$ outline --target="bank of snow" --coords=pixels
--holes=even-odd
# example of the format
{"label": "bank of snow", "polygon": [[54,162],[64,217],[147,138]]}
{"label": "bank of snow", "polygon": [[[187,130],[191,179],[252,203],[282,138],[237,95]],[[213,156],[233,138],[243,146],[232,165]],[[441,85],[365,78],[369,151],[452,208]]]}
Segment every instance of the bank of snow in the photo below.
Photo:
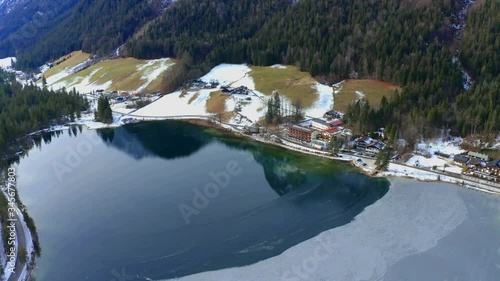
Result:
{"label": "bank of snow", "polygon": [[311,108],[305,109],[305,115],[313,117],[321,117],[328,111],[332,110],[334,105],[333,88],[319,83],[316,83],[315,87],[318,94],[318,98]]}
{"label": "bank of snow", "polygon": [[435,247],[439,240],[449,235],[467,218],[468,212],[455,187],[437,183],[424,183],[402,179],[393,179],[388,193],[380,200],[368,207],[349,224],[326,231],[287,250],[280,255],[248,266],[201,273],[173,280],[192,281],[224,281],[229,280],[252,281],[302,280],[381,280],[388,269],[405,257],[425,252]]}
{"label": "bank of snow", "polygon": [[[461,173],[462,171],[461,167],[455,166],[452,160],[454,155],[460,154],[466,152],[460,146],[463,140],[460,138],[453,138],[448,140],[444,140],[440,138],[417,144],[416,155],[412,156],[406,163],[407,165],[414,166],[425,167],[430,168],[435,166],[442,169],[446,166],[446,170],[452,172],[457,173]],[[436,155],[436,153],[440,153],[449,155],[448,158],[441,156]]]}
{"label": "bank of snow", "polygon": [[12,62],[16,63],[15,62],[17,61],[16,57],[5,57],[7,58],[0,59],[0,68],[7,70],[11,69],[12,65]]}

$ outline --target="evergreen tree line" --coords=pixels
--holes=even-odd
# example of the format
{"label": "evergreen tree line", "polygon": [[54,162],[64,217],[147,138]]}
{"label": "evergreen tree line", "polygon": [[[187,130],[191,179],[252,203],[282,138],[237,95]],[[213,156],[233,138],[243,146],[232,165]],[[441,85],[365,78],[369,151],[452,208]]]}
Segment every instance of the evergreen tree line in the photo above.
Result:
{"label": "evergreen tree line", "polygon": [[287,103],[287,101],[280,98],[279,94],[276,90],[272,96],[267,102],[267,109],[265,117],[266,124],[272,124],[277,125],[281,123],[285,120],[290,120],[294,122],[297,122],[303,119],[304,115],[304,111],[302,103],[300,100],[296,100],[291,103]]}
{"label": "evergreen tree line", "polygon": [[74,91],[68,92],[64,90],[60,91],[53,91],[45,88],[41,89],[34,85],[30,85],[24,86],[16,82],[14,75],[6,72],[0,71],[0,155],[5,155],[9,147],[22,137],[28,134],[61,122],[63,117],[67,117],[72,121],[76,118],[80,117],[81,111],[88,109],[88,104],[86,100]]}

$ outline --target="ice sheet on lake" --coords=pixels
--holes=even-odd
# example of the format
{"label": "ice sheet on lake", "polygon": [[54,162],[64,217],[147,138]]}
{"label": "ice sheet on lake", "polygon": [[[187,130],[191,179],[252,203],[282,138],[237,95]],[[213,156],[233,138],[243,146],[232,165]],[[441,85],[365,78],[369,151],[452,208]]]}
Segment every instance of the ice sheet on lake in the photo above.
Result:
{"label": "ice sheet on lake", "polygon": [[249,281],[304,280],[333,280],[332,275],[337,280],[380,280],[389,267],[406,257],[427,251],[435,247],[439,240],[447,236],[467,218],[468,212],[465,204],[458,194],[458,188],[436,183],[423,183],[402,179],[394,179],[390,190],[385,196],[374,204],[368,207],[349,224],[322,233],[316,237],[301,243],[289,249],[280,255],[248,266],[201,273],[174,280],[193,281],[219,281],[232,280]]}

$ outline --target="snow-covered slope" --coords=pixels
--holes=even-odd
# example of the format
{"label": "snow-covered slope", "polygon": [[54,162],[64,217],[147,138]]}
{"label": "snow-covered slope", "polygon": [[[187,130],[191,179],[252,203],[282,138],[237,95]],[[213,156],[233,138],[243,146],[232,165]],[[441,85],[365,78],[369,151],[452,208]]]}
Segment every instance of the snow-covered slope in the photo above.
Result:
{"label": "snow-covered slope", "polygon": [[0,15],[7,14],[9,13],[16,8],[26,3],[27,2],[29,2],[29,0],[0,0]]}

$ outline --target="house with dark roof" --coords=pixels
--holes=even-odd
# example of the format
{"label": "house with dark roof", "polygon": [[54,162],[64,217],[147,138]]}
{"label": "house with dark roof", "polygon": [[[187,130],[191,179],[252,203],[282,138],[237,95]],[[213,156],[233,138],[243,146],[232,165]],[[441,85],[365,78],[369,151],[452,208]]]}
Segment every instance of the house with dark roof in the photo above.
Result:
{"label": "house with dark roof", "polygon": [[494,160],[487,163],[486,164],[484,168],[485,169],[489,172],[490,172],[490,174],[500,178],[500,159],[496,159],[498,160]]}
{"label": "house with dark roof", "polygon": [[475,158],[469,158],[471,159],[467,162],[467,166],[471,168],[481,168],[485,166],[485,162],[482,160]]}
{"label": "house with dark roof", "polygon": [[367,144],[366,150],[374,153],[378,153],[378,152],[386,147],[386,144],[383,142],[379,140],[376,140],[374,141],[368,145]]}
{"label": "house with dark roof", "polygon": [[467,165],[470,159],[469,157],[462,155],[455,155],[453,159],[454,162],[461,165]]}
{"label": "house with dark roof", "polygon": [[366,149],[367,146],[371,144],[371,143],[375,140],[369,137],[362,137],[355,140],[356,147],[359,149]]}

